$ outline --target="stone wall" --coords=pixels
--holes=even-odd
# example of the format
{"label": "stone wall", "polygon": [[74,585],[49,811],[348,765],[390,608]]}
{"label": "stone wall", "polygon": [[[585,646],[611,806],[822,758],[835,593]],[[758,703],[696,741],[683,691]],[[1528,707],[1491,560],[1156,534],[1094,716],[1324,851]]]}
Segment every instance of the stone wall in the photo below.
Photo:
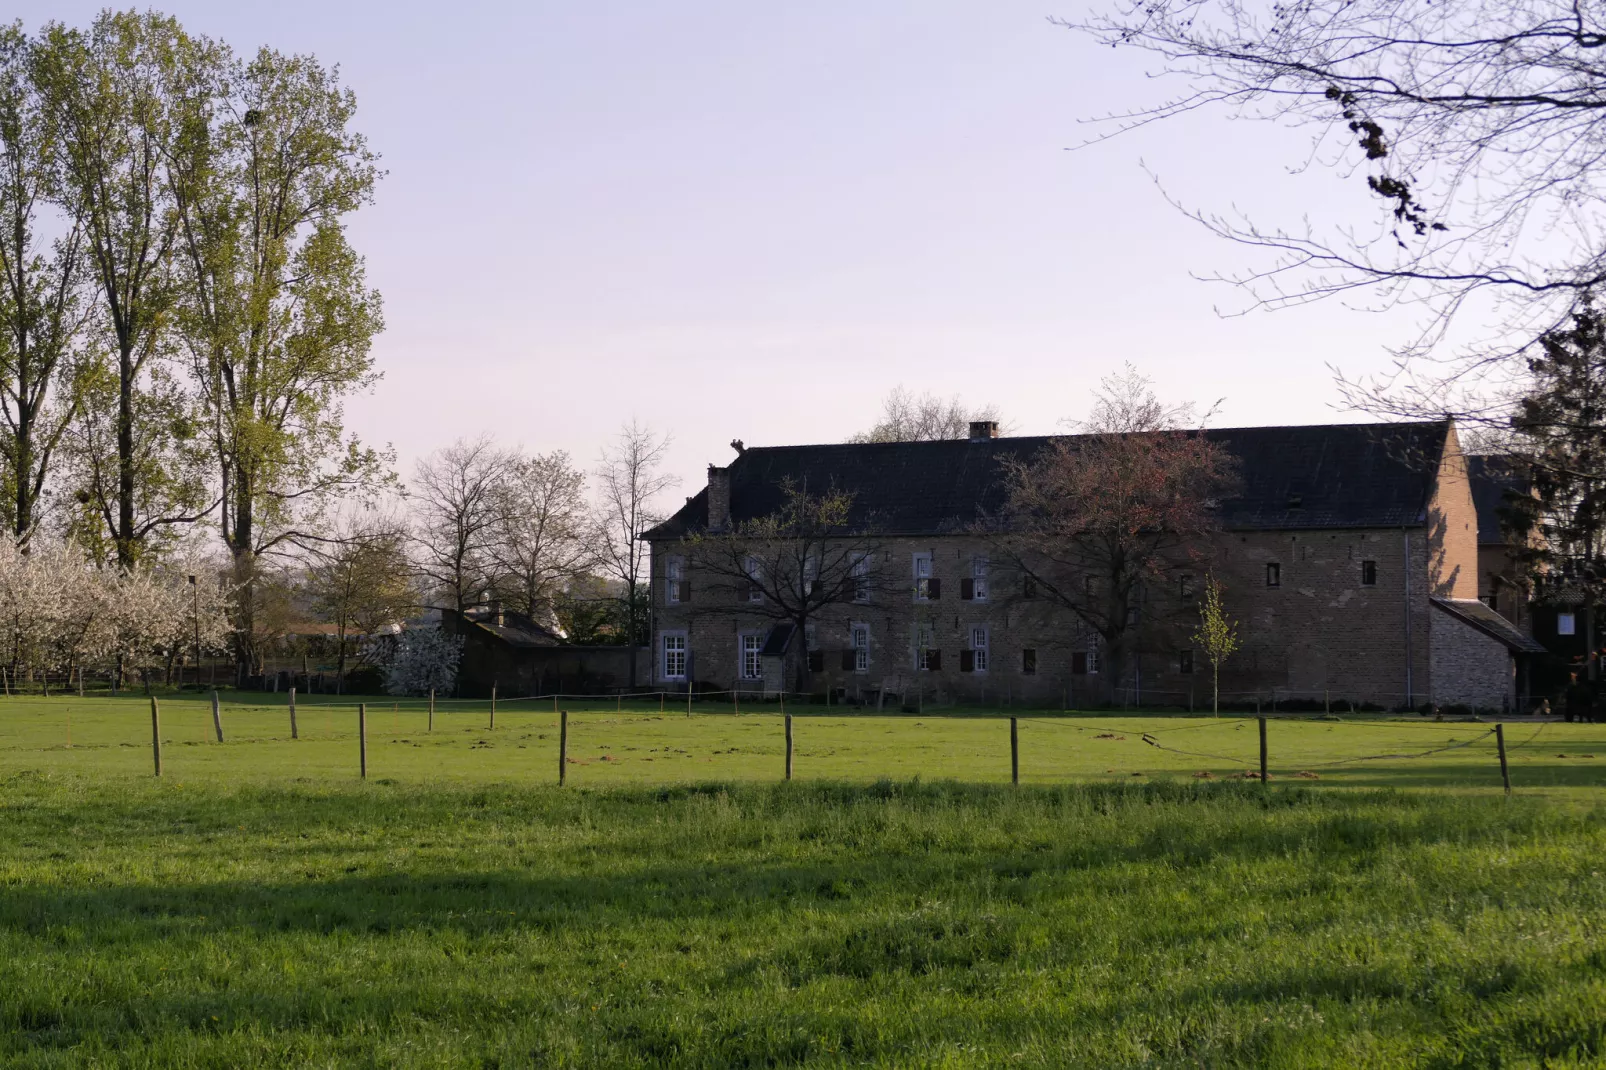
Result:
{"label": "stone wall", "polygon": [[1441,706],[1456,704],[1489,709],[1509,709],[1514,699],[1514,660],[1506,645],[1442,610],[1432,613],[1431,639],[1432,685],[1428,701]]}

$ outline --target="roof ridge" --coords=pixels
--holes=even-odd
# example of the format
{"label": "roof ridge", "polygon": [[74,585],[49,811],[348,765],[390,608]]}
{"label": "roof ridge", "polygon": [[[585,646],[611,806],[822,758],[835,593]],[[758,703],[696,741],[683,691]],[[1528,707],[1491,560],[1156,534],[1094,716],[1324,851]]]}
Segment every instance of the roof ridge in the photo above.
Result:
{"label": "roof ridge", "polygon": [[[1103,432],[1081,432],[1032,435],[1003,435],[986,439],[952,438],[858,442],[852,441],[808,442],[768,445],[746,445],[738,458],[754,452],[831,447],[898,447],[979,444],[1093,437]],[[1312,424],[1282,424],[1172,429],[1165,430],[1201,431],[1214,434],[1237,432],[1271,432],[1301,430],[1380,428],[1403,429],[1423,429],[1445,426],[1453,422],[1449,417],[1430,420],[1320,423]],[[1119,432],[1125,434],[1155,432]]]}

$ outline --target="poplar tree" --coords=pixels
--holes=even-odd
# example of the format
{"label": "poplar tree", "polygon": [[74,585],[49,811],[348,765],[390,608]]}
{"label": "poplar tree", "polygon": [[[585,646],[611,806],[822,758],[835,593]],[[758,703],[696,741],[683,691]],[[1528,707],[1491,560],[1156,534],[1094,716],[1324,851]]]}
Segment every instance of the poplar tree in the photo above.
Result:
{"label": "poplar tree", "polygon": [[380,295],[366,284],[364,263],[345,238],[346,217],[371,201],[379,172],[375,155],[351,125],[356,96],[315,59],[263,49],[249,62],[223,61],[197,151],[176,157],[172,169],[181,287],[175,310],[177,332],[189,361],[198,416],[220,497],[220,528],[233,562],[238,599],[237,652],[242,665],[260,661],[254,642],[255,579],[260,555],[318,539],[328,506],[340,496],[370,491],[388,481],[388,458],[344,431],[343,400],[377,381],[370,342],[382,327]]}
{"label": "poplar tree", "polygon": [[86,32],[52,22],[36,45],[34,69],[46,119],[54,134],[62,204],[82,221],[88,259],[110,343],[107,355],[84,373],[91,380],[85,406],[91,417],[75,436],[80,528],[84,540],[127,570],[139,560],[149,536],[193,522],[211,511],[206,486],[183,453],[194,434],[184,393],[167,366],[171,348],[170,325],[182,290],[173,255],[181,231],[172,188],[173,175],[206,146],[206,113],[215,94],[223,53],[212,41],[187,35],[173,18],[153,12],[106,12]]}
{"label": "poplar tree", "polygon": [[[0,411],[4,433],[0,440],[5,498],[2,506],[13,535],[24,544],[34,532],[61,437],[77,406],[71,383],[72,358],[83,337],[88,303],[83,298],[84,236],[80,203],[74,202],[58,215],[53,210],[60,191],[55,126],[49,119],[34,76],[35,54],[32,41],[15,25],[0,28],[0,277]],[[53,241],[46,238],[51,223],[57,232]]]}

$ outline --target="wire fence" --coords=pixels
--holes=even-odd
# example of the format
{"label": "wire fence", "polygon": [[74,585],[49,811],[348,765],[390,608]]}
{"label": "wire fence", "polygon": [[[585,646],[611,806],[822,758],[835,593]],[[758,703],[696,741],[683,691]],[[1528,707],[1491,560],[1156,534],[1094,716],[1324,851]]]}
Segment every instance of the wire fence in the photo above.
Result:
{"label": "wire fence", "polygon": [[[713,693],[698,694],[688,706],[683,692],[649,691],[611,696],[550,695],[472,700],[401,699],[365,701],[326,695],[254,701],[214,693],[205,700],[151,697],[148,730],[138,731],[145,706],[136,700],[10,699],[0,705],[0,753],[150,747],[152,772],[162,776],[163,748],[226,744],[242,770],[259,761],[234,748],[307,742],[353,746],[345,759],[326,755],[323,768],[370,775],[371,744],[417,746],[434,733],[461,730],[478,737],[471,749],[492,747],[500,729],[519,733],[518,749],[556,748],[556,781],[566,783],[570,766],[617,759],[571,754],[571,743],[649,732],[644,722],[664,721],[649,733],[667,752],[674,741],[693,742],[701,728],[673,728],[685,716],[711,722],[785,723],[769,747],[784,738],[785,756],[774,772],[790,780],[797,764],[795,717],[801,718],[811,758],[826,752],[831,760],[802,768],[819,776],[839,775],[846,759],[858,770],[878,763],[907,773],[909,762],[898,757],[911,739],[886,738],[872,743],[844,728],[875,723],[887,738],[919,728],[924,733],[915,750],[939,765],[955,752],[966,762],[1002,743],[1001,722],[1008,721],[1010,779],[1020,781],[1022,725],[1028,728],[1028,772],[1072,778],[1088,775],[1104,756],[1118,754],[1130,766],[1144,753],[1166,758],[1154,771],[1208,777],[1220,774],[1267,781],[1282,778],[1320,779],[1319,771],[1398,763],[1403,769],[1437,756],[1458,756],[1458,772],[1469,785],[1489,785],[1497,760],[1500,784],[1509,792],[1512,754],[1531,754],[1553,725],[1529,720],[1524,738],[1508,744],[1503,720],[1424,722],[1387,717],[1285,716],[1202,718],[1139,716],[1084,711],[1070,715],[938,714],[938,719],[856,717],[842,710],[777,702],[738,708],[741,692],[728,707]],[[1567,737],[1606,747],[1606,732]],[[766,759],[753,750],[746,771]],[[281,750],[263,769],[287,760]],[[437,769],[455,760],[440,752]],[[74,736],[73,705],[78,705],[77,740]],[[1594,750],[1573,756],[1592,761]],[[380,765],[402,765],[387,757]]]}

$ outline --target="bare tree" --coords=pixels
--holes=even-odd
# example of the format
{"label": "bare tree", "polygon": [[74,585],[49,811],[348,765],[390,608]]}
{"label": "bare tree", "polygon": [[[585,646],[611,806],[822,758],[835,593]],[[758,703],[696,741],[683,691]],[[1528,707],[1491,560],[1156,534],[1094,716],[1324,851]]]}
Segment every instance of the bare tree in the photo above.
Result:
{"label": "bare tree", "polygon": [[432,596],[442,599],[460,613],[482,601],[494,574],[493,548],[502,518],[506,489],[514,467],[514,458],[487,434],[471,441],[461,439],[418,463],[409,496],[416,516],[420,571],[432,583]]}
{"label": "bare tree", "polygon": [[517,456],[511,461],[499,504],[499,515],[490,552],[496,567],[495,589],[502,600],[532,618],[555,624],[554,601],[562,595],[566,582],[584,572],[594,557],[588,539],[589,518],[585,498],[585,474],[573,466],[567,453],[556,451],[545,455]]}
{"label": "bare tree", "polygon": [[1099,638],[1111,690],[1123,686],[1129,659],[1144,631],[1173,624],[1182,601],[1150,597],[1151,592],[1168,592],[1205,563],[1216,522],[1215,500],[1232,485],[1231,458],[1198,430],[1180,429],[1175,422],[1192,415],[1191,406],[1166,406],[1156,401],[1146,381],[1129,368],[1126,374],[1106,379],[1083,435],[1052,440],[1035,458],[1007,465],[1008,504],[998,526],[1000,565],[1017,573],[1048,603],[1066,612]]}
{"label": "bare tree", "polygon": [[966,407],[958,396],[944,400],[928,392],[917,397],[899,385],[884,399],[882,416],[869,430],[852,435],[847,441],[854,443],[922,441],[961,439],[968,437],[971,422],[979,421],[1000,422],[1000,416],[995,406],[989,405],[973,409]]}
{"label": "bare tree", "polygon": [[353,636],[372,635],[385,626],[401,623],[418,604],[402,524],[385,517],[367,516],[348,521],[335,539],[321,541],[313,551],[307,574],[307,587],[315,610],[336,625],[338,686],[343,686]]}
{"label": "bare tree", "polygon": [[[595,545],[598,570],[620,583],[621,608],[627,623],[628,643],[635,646],[647,642],[649,598],[643,579],[650,549],[639,537],[662,519],[657,510],[657,499],[680,481],[661,470],[670,439],[667,434],[660,437],[650,428],[633,421],[623,426],[612,444],[603,450],[597,472],[598,490]],[[632,659],[632,686],[636,669]]]}
{"label": "bare tree", "polygon": [[808,626],[832,606],[870,602],[887,587],[880,544],[872,532],[852,525],[853,494],[833,488],[814,495],[801,485],[785,479],[780,486],[785,500],[774,513],[718,531],[696,534],[686,542],[691,571],[701,591],[693,607],[718,607],[712,610],[722,615],[733,605],[739,614],[791,628],[786,657],[795,670],[796,691],[808,692],[810,668],[807,655]]}
{"label": "bare tree", "polygon": [[[1500,315],[1514,345],[1523,346],[1564,319],[1582,294],[1606,282],[1606,224],[1601,159],[1606,146],[1606,27],[1599,6],[1564,0],[1482,0],[1447,4],[1424,0],[1325,0],[1265,7],[1236,0],[1117,0],[1113,7],[1070,25],[1113,47],[1135,48],[1158,57],[1161,72],[1182,87],[1169,98],[1110,117],[1112,133],[1218,106],[1240,116],[1308,126],[1314,148],[1298,162],[1352,173],[1379,202],[1379,226],[1353,229],[1318,205],[1301,220],[1271,221],[1191,213],[1218,234],[1269,252],[1270,262],[1252,275],[1236,277],[1261,305],[1278,306],[1371,289],[1374,308],[1408,300],[1430,308],[1429,329],[1406,353],[1421,353],[1464,308],[1490,313],[1489,299],[1508,301]],[[1501,364],[1510,349],[1485,350],[1478,356],[1423,370],[1424,379],[1398,397],[1382,386],[1357,392],[1356,401],[1418,402]]]}

